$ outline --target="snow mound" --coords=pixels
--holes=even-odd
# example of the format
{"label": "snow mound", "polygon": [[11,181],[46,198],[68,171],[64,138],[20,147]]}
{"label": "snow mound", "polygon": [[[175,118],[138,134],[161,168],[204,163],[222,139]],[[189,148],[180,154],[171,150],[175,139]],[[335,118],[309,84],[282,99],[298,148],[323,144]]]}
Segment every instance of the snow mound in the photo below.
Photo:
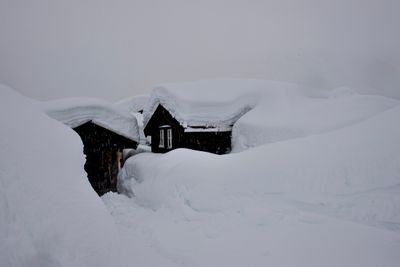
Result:
{"label": "snow mound", "polygon": [[266,98],[263,98],[257,106],[238,120],[233,129],[233,152],[238,152],[267,143],[272,143],[296,138],[325,133],[353,125],[387,110],[399,104],[399,101],[385,97],[368,95],[361,95],[349,90],[337,89],[329,91],[324,95],[320,94],[317,97],[306,94],[289,95],[276,94]]}
{"label": "snow mound", "polygon": [[136,117],[110,103],[96,99],[82,98],[68,98],[66,99],[62,99],[45,102],[43,104],[43,109],[49,116],[73,128],[77,127],[89,121],[91,121],[96,124],[127,138],[134,141],[139,142],[139,129]]}
{"label": "snow mound", "polygon": [[39,106],[23,97],[7,87],[0,85],[0,191],[0,266],[121,266],[120,262],[121,256],[118,250],[117,233],[114,222],[98,196],[91,187],[83,168],[85,160],[82,150],[82,144],[78,135],[66,126],[50,118],[40,110]]}

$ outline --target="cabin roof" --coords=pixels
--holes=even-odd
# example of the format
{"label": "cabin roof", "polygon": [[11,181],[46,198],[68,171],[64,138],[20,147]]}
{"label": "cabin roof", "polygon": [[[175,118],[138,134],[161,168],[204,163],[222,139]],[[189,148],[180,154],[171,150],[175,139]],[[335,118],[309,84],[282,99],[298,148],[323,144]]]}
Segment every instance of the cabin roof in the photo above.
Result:
{"label": "cabin roof", "polygon": [[152,91],[147,105],[144,110],[144,127],[148,123],[159,105],[163,106],[184,128],[193,128],[200,127],[218,130],[222,129],[224,130],[231,129],[232,125],[242,116],[254,107],[258,100],[258,96],[260,89],[265,87],[265,81],[259,80],[248,80],[233,79],[229,80],[204,80],[193,82],[173,83],[163,84],[155,87]]}
{"label": "cabin roof", "polygon": [[68,98],[49,101],[43,103],[43,110],[51,117],[62,122],[72,128],[75,128],[90,121],[102,127],[131,140],[139,143],[139,135],[138,124],[135,116],[124,110],[119,108],[112,104],[102,100],[85,98]]}

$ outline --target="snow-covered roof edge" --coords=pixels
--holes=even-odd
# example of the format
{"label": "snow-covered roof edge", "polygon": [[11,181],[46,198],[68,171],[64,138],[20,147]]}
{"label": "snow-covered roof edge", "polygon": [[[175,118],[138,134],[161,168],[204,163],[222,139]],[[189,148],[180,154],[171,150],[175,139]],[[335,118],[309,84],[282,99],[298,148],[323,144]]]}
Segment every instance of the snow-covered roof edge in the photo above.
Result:
{"label": "snow-covered roof edge", "polygon": [[[143,123],[145,128],[159,105],[163,106],[184,128],[201,126],[207,128],[224,129],[231,128],[234,123],[247,112],[254,108],[258,100],[258,94],[256,88],[260,87],[261,80],[236,80],[205,80],[188,83],[164,84],[155,87],[152,91],[147,105],[144,110],[144,119]],[[192,97],[188,97],[188,93],[183,97],[179,94],[186,90],[185,86],[194,93]],[[203,93],[209,95],[204,98],[200,97]],[[210,94],[215,95],[215,98],[210,98]],[[256,82],[257,86],[253,86]],[[230,89],[233,89],[233,94]]]}
{"label": "snow-covered roof edge", "polygon": [[42,103],[42,108],[47,115],[63,123],[72,128],[75,128],[90,121],[100,126],[135,142],[139,142],[139,133],[138,124],[136,118],[128,112],[125,111],[108,102],[96,99],[82,98],[68,98],[64,99],[54,100]]}

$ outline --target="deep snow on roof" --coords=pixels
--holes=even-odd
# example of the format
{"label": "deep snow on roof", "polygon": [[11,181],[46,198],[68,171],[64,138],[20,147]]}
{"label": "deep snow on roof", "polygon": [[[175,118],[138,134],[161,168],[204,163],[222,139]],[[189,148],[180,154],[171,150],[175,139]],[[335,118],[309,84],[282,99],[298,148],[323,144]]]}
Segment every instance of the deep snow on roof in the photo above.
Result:
{"label": "deep snow on roof", "polygon": [[139,140],[139,135],[138,124],[136,118],[128,112],[123,110],[108,102],[96,99],[84,98],[65,98],[67,99],[62,99],[45,102],[43,104],[44,111],[51,117],[64,123],[72,128],[77,127],[87,122],[91,121],[96,124],[131,140],[138,142]]}
{"label": "deep snow on roof", "polygon": [[183,127],[198,126],[224,128],[232,126],[239,118],[254,107],[258,101],[258,97],[261,89],[266,87],[272,82],[261,80],[253,80],[228,79],[224,80],[202,80],[193,82],[171,83],[164,84],[157,86],[153,89],[147,106],[144,111],[144,125],[147,125],[158,105],[161,105],[169,111],[178,121]]}
{"label": "deep snow on roof", "polygon": [[323,90],[285,82],[262,80],[225,79],[227,80],[204,80],[192,82],[173,83],[160,85],[153,89],[149,102],[144,112],[144,126],[148,123],[157,107],[161,105],[171,113],[186,130],[196,129],[196,126],[203,126],[220,129],[232,129],[233,143],[233,151],[239,151],[262,144],[331,131],[354,124],[399,104],[396,100],[380,96],[366,95],[361,95],[350,88],[344,87],[328,90]]}
{"label": "deep snow on roof", "polygon": [[115,103],[118,107],[127,111],[131,113],[137,113],[142,110],[144,110],[144,108],[146,105],[149,99],[149,95],[135,95],[137,96],[133,96],[126,99],[123,99]]}

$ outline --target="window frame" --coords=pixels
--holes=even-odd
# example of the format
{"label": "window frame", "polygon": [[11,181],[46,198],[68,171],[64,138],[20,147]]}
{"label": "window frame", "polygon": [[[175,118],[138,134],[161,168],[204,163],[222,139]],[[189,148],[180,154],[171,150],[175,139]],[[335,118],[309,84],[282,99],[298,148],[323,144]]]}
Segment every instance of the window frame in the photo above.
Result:
{"label": "window frame", "polygon": [[164,129],[159,129],[159,148],[165,148],[164,132]]}
{"label": "window frame", "polygon": [[173,129],[169,128],[167,130],[167,148],[170,149],[172,148],[172,130]]}

